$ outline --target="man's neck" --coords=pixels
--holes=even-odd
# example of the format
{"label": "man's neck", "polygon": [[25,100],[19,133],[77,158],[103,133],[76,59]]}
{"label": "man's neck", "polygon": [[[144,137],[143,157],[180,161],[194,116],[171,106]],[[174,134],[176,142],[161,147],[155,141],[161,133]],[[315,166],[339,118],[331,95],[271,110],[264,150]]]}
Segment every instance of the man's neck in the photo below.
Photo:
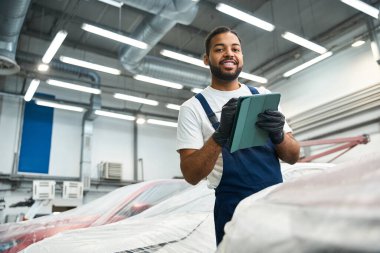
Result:
{"label": "man's neck", "polygon": [[241,85],[240,84],[237,79],[236,79],[232,81],[226,81],[213,78],[212,79],[211,87],[217,90],[226,91],[230,91],[234,90],[239,89]]}

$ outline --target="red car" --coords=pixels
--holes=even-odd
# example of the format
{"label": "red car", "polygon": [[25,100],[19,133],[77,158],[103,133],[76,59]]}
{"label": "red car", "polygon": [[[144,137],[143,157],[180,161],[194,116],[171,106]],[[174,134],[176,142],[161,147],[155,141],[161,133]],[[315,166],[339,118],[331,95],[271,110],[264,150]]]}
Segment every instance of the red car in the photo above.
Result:
{"label": "red car", "polygon": [[4,252],[11,253],[19,251],[34,243],[63,231],[102,225],[115,222],[135,215],[189,187],[190,185],[183,180],[179,179],[171,179],[169,180],[158,180],[129,185],[115,190],[110,193],[80,207],[55,215],[44,216],[33,220],[0,225],[0,252]]}

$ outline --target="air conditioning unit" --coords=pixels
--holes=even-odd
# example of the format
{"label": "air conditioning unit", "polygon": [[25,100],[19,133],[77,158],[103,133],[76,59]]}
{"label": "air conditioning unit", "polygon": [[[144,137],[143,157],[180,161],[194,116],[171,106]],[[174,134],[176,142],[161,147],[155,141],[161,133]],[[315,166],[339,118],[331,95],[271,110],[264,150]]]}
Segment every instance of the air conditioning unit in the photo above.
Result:
{"label": "air conditioning unit", "polygon": [[63,183],[63,187],[62,198],[65,199],[82,199],[83,197],[83,183],[81,182],[68,181],[64,181]]}
{"label": "air conditioning unit", "polygon": [[122,165],[121,163],[107,162],[100,162],[102,163],[98,164],[100,178],[107,179],[121,180],[122,174]]}
{"label": "air conditioning unit", "polygon": [[33,199],[35,200],[39,200],[54,199],[55,197],[55,186],[56,182],[51,180],[34,180],[33,183]]}

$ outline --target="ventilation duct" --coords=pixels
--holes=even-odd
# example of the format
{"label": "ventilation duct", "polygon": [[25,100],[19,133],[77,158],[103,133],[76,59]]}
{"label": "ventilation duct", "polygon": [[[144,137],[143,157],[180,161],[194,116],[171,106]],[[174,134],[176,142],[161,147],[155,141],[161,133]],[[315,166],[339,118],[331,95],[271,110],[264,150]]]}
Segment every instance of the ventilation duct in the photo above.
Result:
{"label": "ventilation duct", "polygon": [[15,57],[19,35],[22,26],[31,0],[1,0],[0,3],[0,75],[10,75],[19,72],[20,68],[16,62]]}
{"label": "ventilation duct", "polygon": [[176,23],[180,23],[186,25],[190,24],[194,19],[198,11],[198,7],[196,1],[188,0],[159,0],[155,1],[147,0],[124,0],[123,3],[147,12],[154,14],[151,18],[140,25],[132,35],[133,38],[143,41],[148,44],[148,48],[144,50],[129,46],[126,46],[121,49],[119,58],[125,69],[132,74],[140,74],[175,82],[179,82],[185,86],[196,87],[208,85],[210,77],[208,71],[188,66],[188,65],[152,56],[146,56],[153,47],[174,27]]}

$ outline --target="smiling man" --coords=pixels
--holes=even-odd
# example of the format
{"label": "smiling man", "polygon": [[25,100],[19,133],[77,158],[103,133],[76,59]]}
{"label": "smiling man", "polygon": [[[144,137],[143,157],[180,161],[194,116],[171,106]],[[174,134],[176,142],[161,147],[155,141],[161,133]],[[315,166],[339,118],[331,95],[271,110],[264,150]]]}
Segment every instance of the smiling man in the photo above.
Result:
{"label": "smiling man", "polygon": [[207,37],[205,41],[205,48],[204,63],[210,67],[212,77],[211,84],[200,93],[186,101],[181,107],[179,115],[177,133],[177,150],[180,154],[181,170],[187,182],[195,184],[207,177],[209,187],[214,188],[216,197],[214,212],[215,227],[217,244],[222,240],[224,233],[224,225],[230,220],[237,205],[242,199],[267,187],[282,182],[279,159],[292,164],[298,160],[300,148],[298,143],[293,137],[292,132],[280,110],[268,110],[260,114],[257,125],[269,133],[269,138],[266,144],[262,146],[244,149],[231,153],[227,144],[230,136],[237,105],[237,97],[270,92],[264,88],[256,88],[247,86],[238,82],[238,77],[243,67],[243,57],[241,45],[241,41],[236,32],[227,27],[216,27]]}

